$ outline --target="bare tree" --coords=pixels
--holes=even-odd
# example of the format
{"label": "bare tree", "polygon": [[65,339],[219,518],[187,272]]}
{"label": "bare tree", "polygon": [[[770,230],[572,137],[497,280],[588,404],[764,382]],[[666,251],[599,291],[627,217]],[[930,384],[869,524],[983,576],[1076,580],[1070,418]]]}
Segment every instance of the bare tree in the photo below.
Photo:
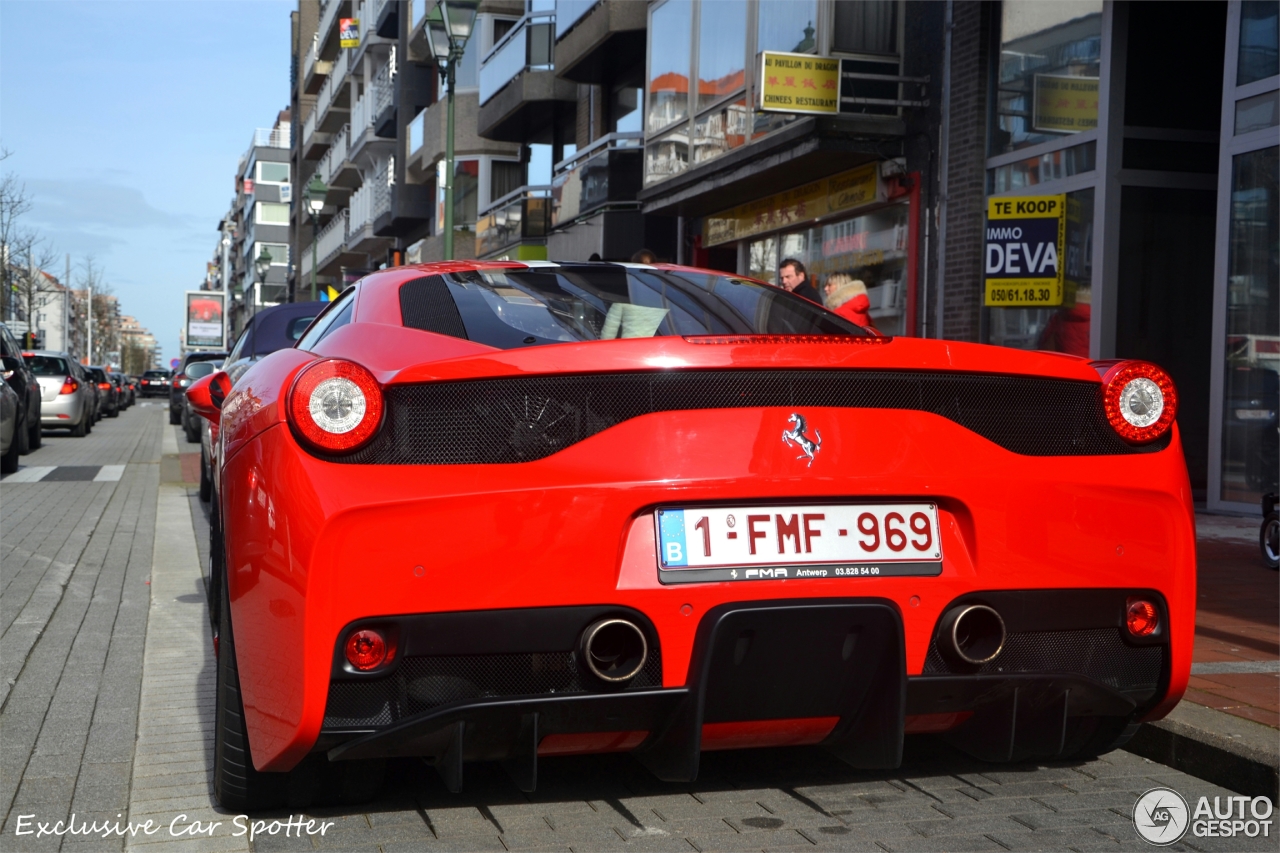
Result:
{"label": "bare tree", "polygon": [[[77,352],[86,355],[91,364],[101,364],[105,353],[118,351],[120,334],[118,305],[111,285],[105,281],[103,270],[93,255],[89,255],[81,262],[77,271],[72,317],[72,340]],[[87,295],[92,293],[92,352],[89,352],[89,316]]]}
{"label": "bare tree", "polygon": [[[25,185],[13,173],[9,172],[0,177],[0,319],[11,320],[15,309],[12,290],[12,268],[15,262],[14,242],[21,234],[20,220],[31,208],[32,202],[26,191]],[[3,150],[0,154],[0,160],[6,159],[10,152]]]}
{"label": "bare tree", "polygon": [[29,332],[40,332],[40,312],[49,297],[45,295],[56,291],[55,280],[44,271],[56,261],[57,255],[47,239],[28,229],[16,228],[7,246],[9,253],[7,292],[11,302],[11,318],[25,320]]}

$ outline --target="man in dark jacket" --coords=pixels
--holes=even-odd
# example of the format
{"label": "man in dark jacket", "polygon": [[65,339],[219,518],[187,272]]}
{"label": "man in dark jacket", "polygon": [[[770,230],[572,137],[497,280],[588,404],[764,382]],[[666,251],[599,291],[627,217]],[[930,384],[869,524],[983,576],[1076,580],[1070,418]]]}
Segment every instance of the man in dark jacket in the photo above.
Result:
{"label": "man in dark jacket", "polygon": [[822,304],[818,292],[808,281],[805,266],[798,260],[789,258],[782,261],[779,268],[779,278],[781,286],[787,290],[820,305]]}

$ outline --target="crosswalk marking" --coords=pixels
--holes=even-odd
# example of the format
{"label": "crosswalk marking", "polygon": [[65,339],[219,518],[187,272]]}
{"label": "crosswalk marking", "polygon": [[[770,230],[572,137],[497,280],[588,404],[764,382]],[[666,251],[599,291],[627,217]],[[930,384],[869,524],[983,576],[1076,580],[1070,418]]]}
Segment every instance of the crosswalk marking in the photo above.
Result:
{"label": "crosswalk marking", "polygon": [[94,482],[111,482],[120,480],[125,469],[125,465],[103,465],[99,471],[93,479]]}

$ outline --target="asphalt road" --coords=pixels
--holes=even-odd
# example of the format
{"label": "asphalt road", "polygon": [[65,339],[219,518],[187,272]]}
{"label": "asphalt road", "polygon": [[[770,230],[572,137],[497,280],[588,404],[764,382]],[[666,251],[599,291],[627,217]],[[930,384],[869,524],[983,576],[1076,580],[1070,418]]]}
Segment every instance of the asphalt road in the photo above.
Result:
{"label": "asphalt road", "polygon": [[[449,794],[433,769],[413,760],[392,761],[382,796],[363,807],[309,810],[314,835],[284,827],[288,812],[253,817],[265,823],[251,843],[237,818],[218,809],[210,792],[213,656],[205,619],[202,567],[206,558],[206,512],[183,475],[182,455],[199,451],[166,422],[164,405],[155,402],[103,422],[84,440],[47,434],[45,447],[22,460],[26,472],[0,482],[0,851],[63,849],[168,851],[275,850],[830,850],[908,851],[1149,849],[1134,829],[1132,811],[1140,794],[1159,785],[1177,790],[1193,807],[1200,797],[1230,797],[1232,792],[1120,750],[1091,762],[996,767],[963,757],[932,736],[910,736],[904,766],[887,774],[854,771],[816,748],[707,753],[696,784],[662,784],[626,755],[545,759],[540,763],[538,792],[521,794],[496,765],[467,765],[463,794]],[[152,822],[157,831],[126,837],[17,834],[74,814],[78,821]],[[1174,850],[1276,850],[1273,838],[1185,838]]]}

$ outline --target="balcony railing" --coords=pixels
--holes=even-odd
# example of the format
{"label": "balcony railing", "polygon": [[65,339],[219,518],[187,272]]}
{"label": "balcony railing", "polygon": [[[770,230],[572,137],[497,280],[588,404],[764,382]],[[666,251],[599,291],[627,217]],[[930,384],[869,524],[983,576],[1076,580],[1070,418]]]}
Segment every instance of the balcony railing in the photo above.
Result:
{"label": "balcony railing", "polygon": [[355,234],[373,220],[373,198],[374,182],[370,181],[364,184],[354,192],[350,199],[349,212],[349,233]]}
{"label": "balcony railing", "polygon": [[318,59],[319,51],[319,32],[313,34],[313,38],[305,57],[303,66],[304,70],[303,75],[304,79],[310,76],[315,65]]}
{"label": "balcony railing", "polygon": [[643,148],[643,133],[612,133],[556,165],[552,193],[551,227],[556,227],[607,205],[636,207],[635,195],[641,188]]}
{"label": "balcony railing", "polygon": [[357,140],[372,126],[375,115],[374,106],[376,99],[376,87],[367,87],[364,93],[354,102],[351,113],[350,130],[352,139]]}
{"label": "balcony railing", "polygon": [[330,146],[321,158],[316,169],[316,173],[325,184],[332,184],[334,175],[346,159],[347,155],[350,129],[350,125],[344,125],[342,129],[335,134]]}
{"label": "balcony railing", "polygon": [[308,143],[315,131],[317,115],[317,111],[313,108],[304,121],[304,125],[302,133],[302,139],[304,146]]}
{"label": "balcony railing", "polygon": [[322,39],[329,32],[333,25],[338,12],[342,4],[341,0],[321,0],[320,17],[320,23],[317,30]]}
{"label": "balcony railing", "polygon": [[396,61],[395,50],[393,46],[389,61],[375,72],[372,88],[374,94],[373,111],[373,117],[379,116],[391,105],[393,93],[393,84],[396,73]]}
{"label": "balcony railing", "polygon": [[408,125],[408,142],[407,155],[412,158],[423,145],[426,135],[426,130],[425,126],[428,110],[424,108]]}
{"label": "balcony railing", "polygon": [[483,60],[479,73],[479,103],[483,105],[518,75],[527,69],[540,70],[554,70],[554,12],[532,12],[523,18]]}
{"label": "balcony railing", "polygon": [[376,164],[372,182],[372,190],[370,220],[374,221],[391,210],[391,190],[394,183],[395,162],[393,156]]}
{"label": "balcony railing", "polygon": [[291,147],[291,123],[281,123],[273,128],[257,128],[254,133],[252,145],[256,147],[283,148],[287,149]]}
{"label": "balcony railing", "polygon": [[555,36],[558,41],[567,32],[593,7],[598,4],[601,0],[556,0],[555,7],[555,21],[556,25]]}
{"label": "balcony railing", "polygon": [[551,186],[524,186],[510,193],[488,207],[482,214],[477,222],[476,253],[478,257],[483,257],[527,240],[545,238],[550,226]]}
{"label": "balcony railing", "polygon": [[[316,253],[319,264],[323,265],[326,261],[344,247],[349,233],[348,224],[348,211],[344,209],[337,214],[319,233],[317,240]],[[311,269],[311,262],[312,252],[304,249],[299,267],[300,278],[310,277]]]}
{"label": "balcony railing", "polygon": [[336,61],[332,72],[325,81],[320,90],[315,107],[314,114],[323,117],[343,85],[346,85],[346,79],[349,67],[348,51],[343,50]]}

